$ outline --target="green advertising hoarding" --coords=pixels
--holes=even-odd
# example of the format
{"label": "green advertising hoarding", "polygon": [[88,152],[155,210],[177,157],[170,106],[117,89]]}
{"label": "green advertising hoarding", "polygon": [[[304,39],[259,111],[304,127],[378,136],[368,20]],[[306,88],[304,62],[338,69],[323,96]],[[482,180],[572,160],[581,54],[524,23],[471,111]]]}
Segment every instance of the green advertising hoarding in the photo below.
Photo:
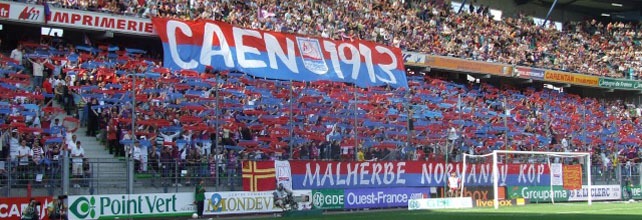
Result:
{"label": "green advertising hoarding", "polygon": [[618,79],[604,78],[600,78],[599,82],[599,86],[605,88],[619,89],[632,90],[636,90],[641,89],[642,86],[639,81],[631,80]]}
{"label": "green advertising hoarding", "polygon": [[[513,187],[507,187],[507,191],[509,199],[514,199],[521,198],[528,199],[530,203],[545,202],[551,202],[551,190],[550,186],[515,186]],[[554,186],[553,189],[554,200],[557,202],[568,201],[569,199],[569,193],[560,186]]]}
{"label": "green advertising hoarding", "polygon": [[313,190],[312,193],[313,209],[344,209],[344,190],[340,189],[320,189],[318,190]]}
{"label": "green advertising hoarding", "polygon": [[134,194],[86,195],[68,196],[69,210],[69,219],[73,220],[78,219],[95,219],[140,218],[155,218],[159,217],[166,218],[172,218],[188,216],[195,212],[195,207],[193,203],[194,197],[194,193],[159,193],[155,194]]}
{"label": "green advertising hoarding", "polygon": [[633,199],[638,200],[642,199],[642,186],[638,185],[630,187],[630,193],[629,195],[628,187],[624,186],[622,195],[623,199]]}

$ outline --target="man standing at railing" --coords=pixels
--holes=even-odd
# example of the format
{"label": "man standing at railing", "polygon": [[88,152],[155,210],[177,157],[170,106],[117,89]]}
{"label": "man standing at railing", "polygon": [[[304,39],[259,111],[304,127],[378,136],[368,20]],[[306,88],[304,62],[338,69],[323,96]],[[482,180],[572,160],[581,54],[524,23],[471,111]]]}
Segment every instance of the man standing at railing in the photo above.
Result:
{"label": "man standing at railing", "polygon": [[18,167],[17,172],[18,170],[19,180],[20,182],[24,182],[26,183],[28,179],[28,168],[29,162],[32,156],[32,152],[30,147],[27,146],[27,141],[23,139],[21,142],[20,147],[18,150]]}
{"label": "man standing at railing", "polygon": [[[71,149],[72,167],[72,175],[76,178],[82,178],[83,174],[84,174],[83,167],[84,150],[81,146],[81,142],[77,140],[75,148]],[[74,186],[76,188],[80,188],[80,186],[77,182]]]}
{"label": "man standing at railing", "polygon": [[227,185],[232,187],[233,189],[235,182],[236,184],[236,169],[238,161],[237,157],[234,151],[230,150],[226,159],[227,163],[226,165],[227,173],[226,172],[227,178]]}
{"label": "man standing at railing", "polygon": [[134,141],[134,146],[131,150],[131,152],[130,154],[134,161],[134,172],[139,173],[141,170],[141,166],[142,158],[141,153],[142,151],[140,146],[140,142],[137,140]]}

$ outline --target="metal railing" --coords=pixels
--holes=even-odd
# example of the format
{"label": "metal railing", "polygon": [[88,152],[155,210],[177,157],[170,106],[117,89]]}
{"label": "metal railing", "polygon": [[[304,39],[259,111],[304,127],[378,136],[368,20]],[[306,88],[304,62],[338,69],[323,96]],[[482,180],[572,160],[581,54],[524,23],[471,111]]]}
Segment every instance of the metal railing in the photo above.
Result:
{"label": "metal railing", "polygon": [[178,192],[193,191],[195,185],[201,181],[204,181],[204,185],[211,189],[219,191],[238,191],[243,190],[242,181],[242,174],[240,164],[233,168],[226,167],[228,164],[203,161],[198,163],[188,163],[185,161],[155,161],[147,161],[147,170],[136,171],[135,175],[136,179],[135,186],[135,193],[149,193],[160,192],[164,193],[171,192]]}
{"label": "metal railing", "polygon": [[13,161],[9,160],[2,160],[0,163],[0,191],[4,197],[23,197],[26,195],[41,196],[62,194],[62,185],[63,187],[62,177],[63,173],[62,169],[63,161],[55,160],[41,160],[38,164],[32,161],[26,162]]}
{"label": "metal railing", "polygon": [[[37,164],[32,161],[26,164],[15,161],[0,161],[0,197],[51,196],[64,194],[71,195],[86,195],[103,194],[188,192],[193,191],[196,184],[201,181],[210,189],[218,191],[243,191],[241,161],[232,169],[226,162],[202,161],[198,163],[189,163],[183,160],[163,161],[147,161],[146,168],[133,169],[136,163],[133,159],[129,163],[124,159],[115,158],[99,159],[86,159],[82,165],[82,172],[74,172],[74,162],[63,156],[60,160],[52,161],[43,161]],[[592,174],[591,178],[593,185],[629,185],[638,186],[642,185],[642,179],[640,173],[642,169],[642,163],[623,163],[615,165],[605,166],[594,164],[591,169]],[[128,182],[133,182],[133,190],[128,192]],[[134,175],[128,175],[128,169]]]}

